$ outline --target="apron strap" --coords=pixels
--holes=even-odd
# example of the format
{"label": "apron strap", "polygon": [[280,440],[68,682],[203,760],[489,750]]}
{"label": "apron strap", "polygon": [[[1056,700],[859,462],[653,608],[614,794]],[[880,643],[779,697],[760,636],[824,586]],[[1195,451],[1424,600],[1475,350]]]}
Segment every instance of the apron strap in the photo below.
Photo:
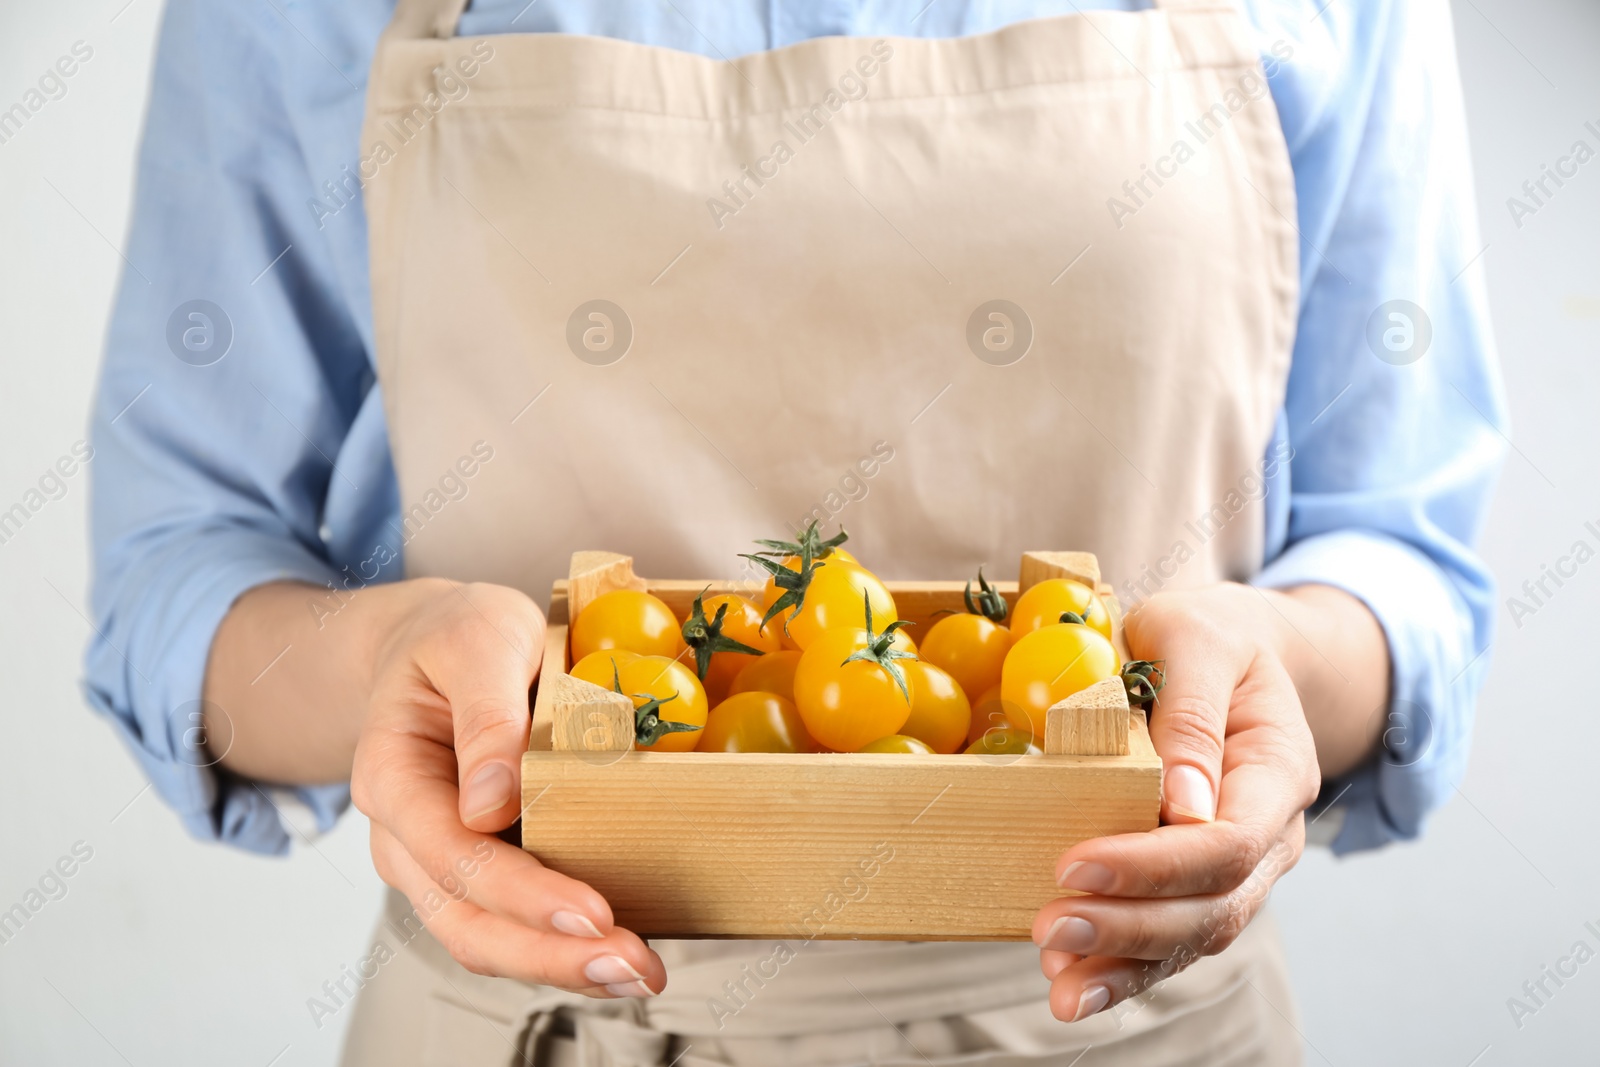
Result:
{"label": "apron strap", "polygon": [[1158,10],[1169,11],[1176,10],[1194,12],[1202,12],[1206,11],[1236,13],[1238,9],[1237,0],[1150,0],[1151,7]]}
{"label": "apron strap", "polygon": [[405,39],[448,39],[454,37],[462,14],[469,0],[399,0],[385,35]]}
{"label": "apron strap", "polygon": [[[425,38],[449,39],[455,35],[462,14],[470,0],[399,0],[388,30],[391,35],[410,39]],[[1237,8],[1235,0],[1150,0],[1152,7],[1159,10],[1218,11],[1235,12]]]}

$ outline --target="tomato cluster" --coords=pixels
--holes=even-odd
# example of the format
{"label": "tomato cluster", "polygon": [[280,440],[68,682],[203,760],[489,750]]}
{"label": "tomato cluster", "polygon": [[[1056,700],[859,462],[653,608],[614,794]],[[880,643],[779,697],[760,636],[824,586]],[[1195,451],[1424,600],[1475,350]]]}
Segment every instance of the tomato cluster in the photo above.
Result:
{"label": "tomato cluster", "polygon": [[[631,697],[637,710],[637,745],[660,751],[1022,754],[1039,752],[1049,706],[1125,669],[1112,644],[1111,616],[1094,589],[1071,579],[1051,579],[1031,586],[1012,607],[979,573],[977,594],[967,582],[964,612],[945,614],[917,643],[908,635],[888,587],[843,547],[845,532],[823,541],[814,522],[794,541],[761,541],[762,549],[745,556],[769,575],[759,597],[728,594],[698,597],[682,621],[658,598],[637,590],[605,593],[587,605],[571,626],[572,675]],[[1151,685],[1148,671],[1135,680]]]}

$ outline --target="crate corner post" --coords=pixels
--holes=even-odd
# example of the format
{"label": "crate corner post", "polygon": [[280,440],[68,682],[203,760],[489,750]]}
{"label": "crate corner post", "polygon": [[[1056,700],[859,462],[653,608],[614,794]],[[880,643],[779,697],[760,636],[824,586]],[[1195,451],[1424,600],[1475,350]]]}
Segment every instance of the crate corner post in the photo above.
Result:
{"label": "crate corner post", "polygon": [[1097,589],[1101,583],[1101,574],[1098,560],[1094,553],[1033,550],[1023,552],[1019,569],[1018,586],[1018,596],[1026,592],[1030,587],[1043,581],[1059,578],[1071,579],[1086,585],[1092,590]]}
{"label": "crate corner post", "polygon": [[1097,683],[1049,708],[1046,715],[1045,753],[1052,755],[1091,755],[1124,756],[1129,754],[1129,736],[1132,725],[1130,708],[1125,687],[1120,677],[1114,677]]}
{"label": "crate corner post", "polygon": [[605,593],[624,589],[642,591],[647,588],[647,583],[635,574],[633,557],[608,551],[585,550],[574,552],[571,558],[567,582],[568,620],[574,622],[588,604]]}

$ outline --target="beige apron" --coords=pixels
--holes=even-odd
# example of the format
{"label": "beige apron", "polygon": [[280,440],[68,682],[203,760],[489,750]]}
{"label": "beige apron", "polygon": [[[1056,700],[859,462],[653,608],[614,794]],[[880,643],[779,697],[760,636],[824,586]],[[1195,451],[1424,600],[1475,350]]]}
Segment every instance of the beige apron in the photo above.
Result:
{"label": "beige apron", "polygon": [[[1245,23],[1226,0],[1157,3],[1155,11],[1053,17],[954,40],[823,38],[729,62],[615,40],[538,34],[456,39],[462,0],[402,0],[374,59],[362,151],[378,363],[401,492],[407,571],[514,585],[542,600],[575,548],[629,551],[647,576],[740,578],[735,553],[819,517],[852,530],[851,549],[887,578],[962,577],[984,562],[998,575],[1028,547],[1092,548],[1111,579],[1184,586],[1251,575],[1262,563],[1259,469],[1283,395],[1295,319],[1294,191],[1285,143]],[[1276,939],[1261,922],[1223,956],[1202,961],[1138,1007],[1070,1028],[1050,1020],[1033,946],[812,943],[723,1028],[709,1005],[770,943],[656,942],[669,971],[668,993],[647,1002],[597,1002],[467,974],[422,935],[362,990],[346,1063],[505,1063],[531,1041],[545,1060],[591,1064],[941,1062],[1048,1063],[1095,1043],[1092,1063],[1299,1062]]]}

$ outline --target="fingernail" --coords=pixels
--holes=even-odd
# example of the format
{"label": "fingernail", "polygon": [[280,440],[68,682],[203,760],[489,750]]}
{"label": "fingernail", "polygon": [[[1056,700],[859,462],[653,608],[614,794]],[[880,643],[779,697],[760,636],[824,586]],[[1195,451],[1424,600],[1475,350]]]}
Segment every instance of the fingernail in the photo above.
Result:
{"label": "fingernail", "polygon": [[1198,769],[1188,765],[1177,765],[1167,773],[1165,783],[1168,807],[1172,812],[1201,821],[1211,822],[1215,815],[1215,799],[1210,781],[1205,774]]}
{"label": "fingernail", "polygon": [[642,984],[643,976],[638,972],[622,957],[614,955],[605,955],[592,960],[584,969],[585,978],[594,983],[609,986],[615,983],[627,984],[631,982]]}
{"label": "fingernail", "polygon": [[1109,1001],[1110,993],[1108,987],[1101,985],[1093,985],[1086,988],[1081,992],[1073,1022],[1079,1021],[1104,1009]]}
{"label": "fingernail", "polygon": [[657,995],[647,987],[643,980],[624,983],[609,984],[605,986],[608,992],[619,997],[650,997]]}
{"label": "fingernail", "polygon": [[580,914],[570,911],[562,910],[552,913],[550,920],[551,926],[559,932],[573,936],[589,938],[603,938],[603,934],[591,920]]}
{"label": "fingernail", "polygon": [[1042,948],[1084,955],[1088,954],[1094,946],[1096,936],[1094,926],[1088,920],[1075,916],[1064,916],[1056,920],[1047,932],[1041,944]]}
{"label": "fingernail", "polygon": [[471,821],[499,810],[511,800],[516,784],[515,777],[509,767],[501,762],[491,762],[480,769],[468,784],[462,798],[461,806],[466,813],[466,820]]}
{"label": "fingernail", "polygon": [[1062,887],[1089,893],[1105,893],[1110,891],[1114,882],[1114,873],[1102,864],[1086,861],[1075,861],[1064,870],[1058,882]]}

